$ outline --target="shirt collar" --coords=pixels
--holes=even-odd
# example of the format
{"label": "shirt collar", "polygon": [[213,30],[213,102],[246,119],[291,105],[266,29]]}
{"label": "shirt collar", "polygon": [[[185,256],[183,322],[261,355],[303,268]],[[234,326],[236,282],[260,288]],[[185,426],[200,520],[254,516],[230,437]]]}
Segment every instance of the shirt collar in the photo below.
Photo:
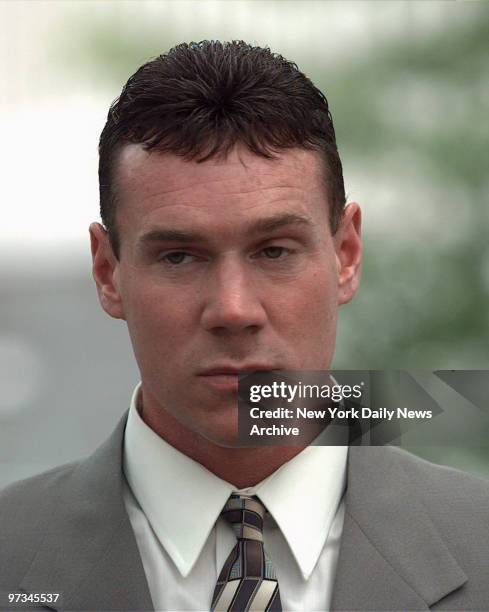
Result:
{"label": "shirt collar", "polygon": [[253,493],[259,497],[275,520],[284,535],[305,579],[309,578],[317,562],[326,541],[345,489],[348,446],[309,446],[255,487]]}
{"label": "shirt collar", "polygon": [[315,566],[326,540],[345,488],[347,446],[309,446],[256,486],[240,490],[217,476],[170,445],[145,424],[137,411],[138,384],[133,394],[124,439],[124,474],[133,493],[156,535],[182,575],[187,576],[195,563],[222,509],[232,492],[240,492],[258,496],[274,518],[289,545],[305,579],[309,577]]}

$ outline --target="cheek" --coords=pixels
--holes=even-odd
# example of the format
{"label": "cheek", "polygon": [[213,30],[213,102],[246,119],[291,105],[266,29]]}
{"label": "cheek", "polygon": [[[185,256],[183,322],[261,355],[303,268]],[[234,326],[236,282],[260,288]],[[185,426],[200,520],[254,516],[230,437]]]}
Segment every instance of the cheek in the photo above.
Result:
{"label": "cheek", "polygon": [[297,369],[327,369],[330,365],[335,343],[338,302],[336,279],[335,274],[328,272],[312,274],[307,278],[302,278],[288,294],[287,299],[281,301],[280,305],[276,310],[277,316],[282,318],[281,330],[296,358]]}
{"label": "cheek", "polygon": [[338,306],[338,291],[336,282],[336,278],[333,274],[326,278],[318,278],[314,284],[310,301],[311,323],[318,325],[318,332],[320,331],[320,327],[325,325],[329,328],[329,324],[336,322],[336,314]]}
{"label": "cheek", "polygon": [[171,353],[176,357],[175,351],[183,344],[183,340],[188,331],[192,315],[191,306],[184,296],[170,298],[168,292],[150,283],[146,284],[140,281],[130,284],[124,296],[124,305],[128,327],[135,349],[157,355],[159,359]]}
{"label": "cheek", "polygon": [[278,300],[277,311],[289,316],[291,325],[296,328],[317,327],[318,332],[336,313],[338,301],[338,294],[336,277],[332,268],[305,275],[290,287]]}

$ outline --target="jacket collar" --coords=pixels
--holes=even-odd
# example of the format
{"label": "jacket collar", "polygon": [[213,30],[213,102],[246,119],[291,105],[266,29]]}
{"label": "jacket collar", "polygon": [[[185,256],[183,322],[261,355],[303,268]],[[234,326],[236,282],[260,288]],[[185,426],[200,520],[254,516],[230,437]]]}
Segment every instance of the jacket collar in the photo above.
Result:
{"label": "jacket collar", "polygon": [[466,582],[467,577],[454,559],[436,528],[402,465],[406,453],[391,447],[352,446],[349,450],[345,519],[332,603],[332,610],[397,610],[402,609],[425,610]]}
{"label": "jacket collar", "polygon": [[[407,609],[425,610],[466,582],[467,578],[451,554],[433,523],[402,465],[404,453],[389,447],[373,447],[353,446],[349,448],[345,519],[332,602],[332,610],[384,610]],[[60,593],[60,599],[50,606],[56,610],[153,610],[150,593],[134,535],[124,506],[121,460],[123,438],[127,415],[123,416],[112,436],[88,459],[78,464],[57,484],[57,499],[53,508],[55,529],[45,533],[42,543],[20,586],[29,593]],[[95,534],[87,539],[86,533]]]}
{"label": "jacket collar", "polygon": [[21,584],[21,588],[30,593],[61,593],[58,602],[49,605],[56,610],[153,610],[150,594],[134,535],[125,508],[122,495],[123,486],[121,466],[122,442],[127,415],[125,415],[109,439],[88,459],[78,464],[57,486],[57,498],[53,511],[55,515],[49,524],[57,526],[45,534],[42,543]]}

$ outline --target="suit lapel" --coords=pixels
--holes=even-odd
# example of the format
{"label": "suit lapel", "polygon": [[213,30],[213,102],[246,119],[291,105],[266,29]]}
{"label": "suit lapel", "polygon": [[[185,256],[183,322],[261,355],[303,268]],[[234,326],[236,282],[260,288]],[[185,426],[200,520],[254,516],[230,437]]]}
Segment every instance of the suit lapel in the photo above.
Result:
{"label": "suit lapel", "polygon": [[[402,452],[388,447],[351,446],[349,450],[345,519],[332,602],[332,610],[425,610],[465,583],[467,579],[439,534],[401,464]],[[29,593],[61,593],[58,602],[50,606],[56,610],[154,610],[136,542],[123,502],[123,483],[121,461],[126,414],[108,441],[89,458],[61,476],[56,489],[57,499],[54,505],[54,529],[46,534],[20,586]]]}
{"label": "suit lapel", "polygon": [[123,498],[121,457],[123,436],[127,415],[125,415],[108,441],[85,461],[79,464],[57,485],[57,501],[55,505],[55,517],[51,524],[57,526],[50,532],[45,534],[42,544],[20,586],[28,592],[48,592],[61,593],[58,602],[50,606],[56,610],[154,610],[136,542],[125,508]]}
{"label": "suit lapel", "polygon": [[349,449],[345,520],[332,603],[332,610],[425,610],[466,582],[467,578],[447,548],[401,465],[402,452],[389,447],[353,447]]}

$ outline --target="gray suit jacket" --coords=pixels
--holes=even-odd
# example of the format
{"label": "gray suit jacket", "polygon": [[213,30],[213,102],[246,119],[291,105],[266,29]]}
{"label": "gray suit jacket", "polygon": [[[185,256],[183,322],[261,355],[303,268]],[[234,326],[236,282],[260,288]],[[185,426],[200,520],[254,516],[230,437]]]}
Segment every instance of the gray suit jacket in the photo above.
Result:
{"label": "gray suit jacket", "polygon": [[[345,520],[332,604],[333,610],[489,610],[489,482],[448,468],[433,465],[392,447],[352,447],[349,451]],[[87,611],[118,610],[133,611],[154,610],[134,535],[123,503],[121,457],[125,416],[110,438],[89,458],[12,485],[0,495],[0,609],[14,609],[5,598],[8,592],[61,593],[58,603],[32,609],[79,610]]]}

